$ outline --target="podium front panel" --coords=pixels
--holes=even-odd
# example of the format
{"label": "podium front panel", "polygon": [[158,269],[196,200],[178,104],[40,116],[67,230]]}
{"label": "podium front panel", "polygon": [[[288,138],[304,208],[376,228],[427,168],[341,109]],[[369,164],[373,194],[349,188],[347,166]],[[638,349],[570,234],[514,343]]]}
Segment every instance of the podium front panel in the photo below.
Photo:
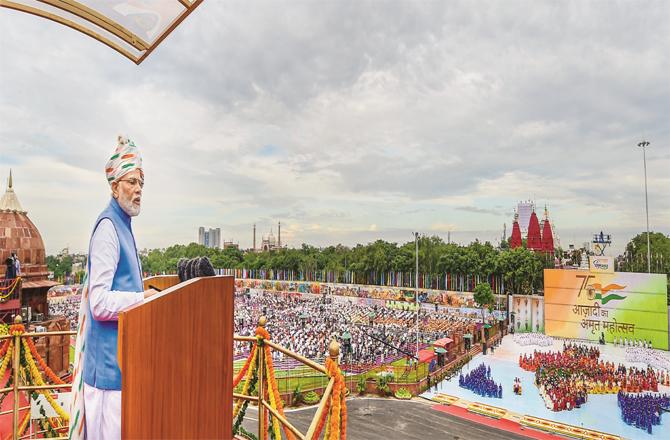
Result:
{"label": "podium front panel", "polygon": [[171,287],[148,300],[123,312],[119,320],[119,362],[122,372],[122,437],[130,439],[182,439],[191,438],[228,439],[232,437],[232,399],[234,279],[231,275],[193,279]]}

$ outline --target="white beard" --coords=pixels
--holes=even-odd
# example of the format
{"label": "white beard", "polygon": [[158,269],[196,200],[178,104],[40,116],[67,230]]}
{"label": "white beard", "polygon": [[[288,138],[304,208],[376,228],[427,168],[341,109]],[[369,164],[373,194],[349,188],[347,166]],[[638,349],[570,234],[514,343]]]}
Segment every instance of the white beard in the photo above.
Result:
{"label": "white beard", "polygon": [[120,197],[118,200],[120,206],[125,213],[131,217],[138,216],[140,213],[141,207],[139,206],[134,205],[131,200],[122,200]]}

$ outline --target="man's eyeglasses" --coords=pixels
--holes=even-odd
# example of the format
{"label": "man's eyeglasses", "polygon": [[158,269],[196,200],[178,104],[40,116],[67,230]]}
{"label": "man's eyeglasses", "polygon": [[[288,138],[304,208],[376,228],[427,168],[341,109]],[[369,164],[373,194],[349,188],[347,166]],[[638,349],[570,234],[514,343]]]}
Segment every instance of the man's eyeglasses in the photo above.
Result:
{"label": "man's eyeglasses", "polygon": [[134,187],[134,186],[139,185],[140,189],[144,187],[144,181],[143,179],[131,178],[129,179],[120,179],[117,181],[122,182],[128,182],[130,185]]}

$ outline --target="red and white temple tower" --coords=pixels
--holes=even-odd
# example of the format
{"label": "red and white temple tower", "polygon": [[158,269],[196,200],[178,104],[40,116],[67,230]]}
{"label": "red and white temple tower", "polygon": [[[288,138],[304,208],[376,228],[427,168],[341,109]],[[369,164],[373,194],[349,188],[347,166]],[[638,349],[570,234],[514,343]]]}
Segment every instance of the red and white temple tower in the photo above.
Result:
{"label": "red and white temple tower", "polygon": [[545,206],[544,217],[543,221],[542,230],[542,252],[552,255],[554,254],[554,241],[552,228],[548,216],[548,211],[546,205]]}

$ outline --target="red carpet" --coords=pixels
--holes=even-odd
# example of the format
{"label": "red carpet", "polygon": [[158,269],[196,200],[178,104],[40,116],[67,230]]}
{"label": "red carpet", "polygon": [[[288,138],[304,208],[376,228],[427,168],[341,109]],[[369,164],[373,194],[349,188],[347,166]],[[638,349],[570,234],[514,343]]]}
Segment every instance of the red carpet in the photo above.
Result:
{"label": "red carpet", "polygon": [[[13,414],[9,414],[0,416],[0,438],[3,438],[12,432],[13,424]],[[2,404],[0,408],[0,412],[13,409],[13,392],[10,391]],[[26,392],[19,393],[19,399],[22,407],[27,406],[28,402]],[[10,373],[7,371],[4,377],[0,379],[0,387],[4,386]],[[25,414],[25,410],[19,413],[19,424]]]}
{"label": "red carpet", "polygon": [[518,423],[504,419],[496,419],[469,412],[467,409],[455,406],[439,405],[432,406],[431,408],[439,411],[465,419],[481,424],[497,428],[498,429],[534,439],[545,440],[566,440],[563,437],[528,428],[524,428]]}

